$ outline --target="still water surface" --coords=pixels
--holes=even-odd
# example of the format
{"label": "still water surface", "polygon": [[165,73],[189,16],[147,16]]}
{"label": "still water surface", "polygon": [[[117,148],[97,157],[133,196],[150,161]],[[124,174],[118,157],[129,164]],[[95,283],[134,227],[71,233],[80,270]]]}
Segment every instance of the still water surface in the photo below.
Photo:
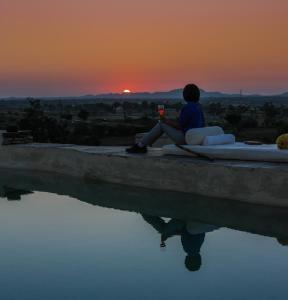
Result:
{"label": "still water surface", "polygon": [[284,210],[250,206],[246,204],[232,205],[228,202],[194,197],[186,194],[157,192],[101,183],[89,183],[61,177],[6,172],[0,175],[0,299],[9,299],[174,299],[287,299],[288,249],[285,245],[288,237],[286,233],[288,213]]}

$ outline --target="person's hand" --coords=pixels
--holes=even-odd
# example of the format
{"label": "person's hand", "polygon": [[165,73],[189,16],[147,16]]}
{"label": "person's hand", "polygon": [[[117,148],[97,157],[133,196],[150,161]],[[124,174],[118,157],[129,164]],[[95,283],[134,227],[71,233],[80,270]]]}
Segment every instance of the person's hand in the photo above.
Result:
{"label": "person's hand", "polygon": [[164,119],[164,123],[171,126],[172,125],[173,127],[174,123],[172,120],[168,119]]}

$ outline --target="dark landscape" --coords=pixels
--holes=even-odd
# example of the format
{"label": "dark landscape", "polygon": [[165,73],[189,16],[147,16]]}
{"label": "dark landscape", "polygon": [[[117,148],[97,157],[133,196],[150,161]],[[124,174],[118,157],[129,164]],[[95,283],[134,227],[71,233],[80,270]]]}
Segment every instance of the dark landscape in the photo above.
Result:
{"label": "dark landscape", "polygon": [[[57,97],[49,98],[45,97],[35,98],[1,98],[0,103],[0,129],[9,131],[22,130],[31,130],[34,142],[63,143],[85,145],[128,145],[134,142],[135,134],[148,131],[158,120],[157,105],[164,104],[166,109],[167,117],[176,120],[183,103],[180,89],[168,92],[150,93],[137,93],[126,95],[120,94],[88,95],[80,97]],[[203,92],[201,101],[206,118],[206,125],[211,126],[215,125],[223,127],[228,132],[234,133],[239,141],[249,139],[257,140],[267,143],[274,143],[276,138],[280,134],[288,131],[288,98],[287,93],[271,96],[232,94],[232,95],[216,92]]]}

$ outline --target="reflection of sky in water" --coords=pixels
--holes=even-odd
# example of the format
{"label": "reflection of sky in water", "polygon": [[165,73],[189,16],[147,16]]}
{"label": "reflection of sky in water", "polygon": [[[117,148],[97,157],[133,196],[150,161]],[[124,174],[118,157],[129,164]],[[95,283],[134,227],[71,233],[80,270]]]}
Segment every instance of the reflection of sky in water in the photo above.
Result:
{"label": "reflection of sky in water", "polygon": [[286,299],[286,278],[288,271],[288,248],[280,245],[275,239],[223,228],[207,234],[201,250],[202,256],[202,266],[199,272],[188,272],[184,265],[185,254],[178,235],[166,240],[166,249],[160,249],[160,235],[139,214],[94,206],[69,197],[42,192],[36,192],[32,194],[22,196],[21,201],[8,201],[4,198],[0,198],[0,269],[1,299],[178,299],[186,298],[201,299]]}

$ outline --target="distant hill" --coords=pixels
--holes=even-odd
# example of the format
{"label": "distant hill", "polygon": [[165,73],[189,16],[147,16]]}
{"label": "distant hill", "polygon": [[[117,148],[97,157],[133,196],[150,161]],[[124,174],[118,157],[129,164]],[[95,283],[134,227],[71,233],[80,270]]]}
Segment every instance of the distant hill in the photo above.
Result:
{"label": "distant hill", "polygon": [[[162,92],[155,92],[149,93],[151,92],[131,93],[132,94],[115,93],[101,94],[93,96],[91,95],[86,95],[82,97],[86,98],[90,98],[92,97],[104,99],[148,99],[146,100],[153,99],[161,99],[165,100],[165,99],[169,100],[173,99],[178,100],[183,98],[182,93],[182,89],[174,89],[174,90]],[[235,97],[239,97],[239,94],[227,94],[219,92],[209,92],[202,90],[201,91],[201,97],[204,98],[218,98]]]}
{"label": "distant hill", "polygon": [[[136,100],[140,101],[147,100],[147,101],[152,100],[160,101],[171,100],[183,100],[182,93],[183,89],[174,89],[169,91],[155,92],[143,92],[127,94],[121,93],[91,94],[80,96],[74,96],[34,97],[43,100],[53,100],[90,101],[100,101],[104,100],[111,101],[123,101]],[[257,94],[243,95],[240,98],[240,94],[233,94],[225,93],[214,91],[209,91],[201,90],[201,97],[203,104],[207,101],[213,101],[214,98],[216,102],[217,101],[245,101],[243,102],[253,99],[253,101],[278,101],[287,101],[288,96],[288,92],[276,95],[261,95]],[[13,101],[22,101],[27,99],[27,97],[5,97],[0,100]]]}

